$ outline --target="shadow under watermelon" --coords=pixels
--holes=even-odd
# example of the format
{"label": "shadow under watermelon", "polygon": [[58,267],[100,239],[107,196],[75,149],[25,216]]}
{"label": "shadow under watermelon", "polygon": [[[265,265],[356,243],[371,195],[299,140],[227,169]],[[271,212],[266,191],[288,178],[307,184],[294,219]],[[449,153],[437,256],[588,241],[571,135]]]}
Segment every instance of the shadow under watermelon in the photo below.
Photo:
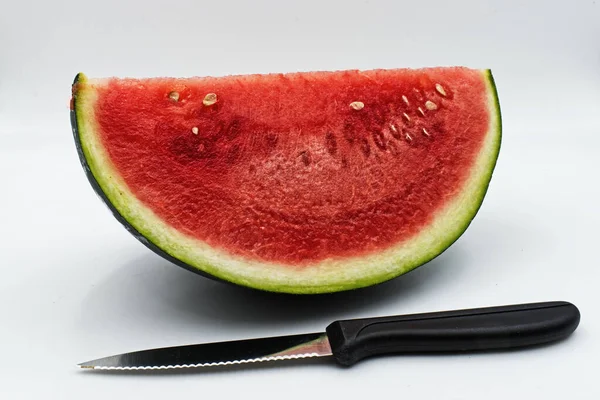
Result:
{"label": "shadow under watermelon", "polygon": [[458,280],[472,268],[476,268],[469,259],[468,253],[457,243],[438,257],[409,273],[378,285],[346,292],[315,295],[294,295],[263,292],[211,280],[178,267],[151,253],[115,269],[104,282],[99,282],[88,294],[82,310],[86,315],[95,317],[86,324],[97,326],[111,321],[97,321],[101,317],[117,314],[141,329],[177,329],[188,329],[190,325],[202,325],[207,329],[246,330],[270,328],[275,332],[283,328],[286,332],[308,329],[313,325],[321,330],[335,319],[371,316],[387,312],[403,313],[406,305],[424,298],[435,298],[438,291]]}

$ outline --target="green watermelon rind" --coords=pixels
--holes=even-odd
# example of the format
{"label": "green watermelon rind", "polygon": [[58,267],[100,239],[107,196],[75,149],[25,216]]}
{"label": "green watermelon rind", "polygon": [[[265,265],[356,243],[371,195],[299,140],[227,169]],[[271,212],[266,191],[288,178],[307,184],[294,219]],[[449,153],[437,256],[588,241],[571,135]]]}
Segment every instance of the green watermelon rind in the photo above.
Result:
{"label": "green watermelon rind", "polygon": [[[264,291],[300,294],[313,294],[343,291],[376,285],[405,274],[439,256],[462,236],[478,213],[488,190],[499,154],[502,136],[502,121],[497,89],[491,70],[480,70],[487,84],[491,121],[483,149],[479,154],[476,164],[481,171],[476,168],[468,180],[468,188],[461,193],[465,200],[450,210],[454,212],[461,209],[456,218],[450,219],[440,226],[437,219],[433,229],[424,231],[406,243],[417,248],[412,259],[400,258],[396,255],[408,246],[403,244],[381,253],[357,258],[338,260],[326,260],[320,264],[300,270],[292,267],[246,260],[220,252],[197,240],[189,238],[169,227],[136,199],[116,172],[97,139],[93,115],[94,85],[102,85],[102,81],[91,81],[82,73],[77,75],[73,84],[73,104],[71,112],[71,123],[76,146],[82,166],[92,187],[116,218],[130,233],[151,250],[176,265],[213,279]],[[423,243],[429,236],[431,243],[423,249]],[[438,242],[429,234],[438,232]]]}

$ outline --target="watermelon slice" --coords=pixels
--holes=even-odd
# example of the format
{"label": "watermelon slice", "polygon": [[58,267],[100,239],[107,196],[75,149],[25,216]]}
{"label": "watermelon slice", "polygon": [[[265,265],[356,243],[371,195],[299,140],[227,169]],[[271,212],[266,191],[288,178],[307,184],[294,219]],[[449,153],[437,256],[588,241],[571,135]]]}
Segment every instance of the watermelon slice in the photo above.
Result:
{"label": "watermelon slice", "polygon": [[438,68],[286,73],[193,78],[91,79],[79,73],[72,87],[72,124],[78,151],[92,186],[127,229],[152,250],[176,264],[209,277],[261,290],[294,293],[324,293],[370,286],[404,274],[441,254],[465,231],[480,208],[497,161],[501,139],[501,116],[495,85],[490,71],[457,67]]}

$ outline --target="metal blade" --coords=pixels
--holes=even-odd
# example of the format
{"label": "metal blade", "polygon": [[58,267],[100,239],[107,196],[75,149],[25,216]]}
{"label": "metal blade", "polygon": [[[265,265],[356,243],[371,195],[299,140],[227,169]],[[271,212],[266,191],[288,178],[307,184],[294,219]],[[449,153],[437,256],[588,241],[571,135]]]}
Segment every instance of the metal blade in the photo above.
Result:
{"label": "metal blade", "polygon": [[80,368],[107,370],[144,370],[207,367],[292,359],[327,356],[332,355],[331,348],[326,333],[304,334],[234,341],[220,342],[161,348],[121,354],[89,361],[79,364]]}

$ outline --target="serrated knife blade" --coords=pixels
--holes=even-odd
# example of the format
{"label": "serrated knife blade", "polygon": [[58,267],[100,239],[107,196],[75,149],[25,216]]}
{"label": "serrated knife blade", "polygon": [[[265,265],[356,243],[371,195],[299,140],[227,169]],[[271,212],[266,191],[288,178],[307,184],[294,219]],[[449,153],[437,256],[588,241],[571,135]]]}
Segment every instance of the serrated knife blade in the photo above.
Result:
{"label": "serrated knife blade", "polygon": [[106,370],[147,370],[220,366],[311,357],[331,356],[332,354],[327,335],[323,333],[313,333],[287,336],[198,344],[160,348],[126,353],[93,360],[79,364],[80,368]]}
{"label": "serrated knife blade", "polygon": [[417,314],[334,321],[328,326],[325,332],[168,347],[126,353],[89,361],[79,364],[80,368],[100,370],[161,370],[183,368],[222,366],[272,361],[331,356],[340,365],[349,366],[365,358],[383,354],[434,353],[503,350],[535,345],[557,341],[570,335],[579,326],[580,312],[573,304],[562,301],[549,302],[478,308]]}

